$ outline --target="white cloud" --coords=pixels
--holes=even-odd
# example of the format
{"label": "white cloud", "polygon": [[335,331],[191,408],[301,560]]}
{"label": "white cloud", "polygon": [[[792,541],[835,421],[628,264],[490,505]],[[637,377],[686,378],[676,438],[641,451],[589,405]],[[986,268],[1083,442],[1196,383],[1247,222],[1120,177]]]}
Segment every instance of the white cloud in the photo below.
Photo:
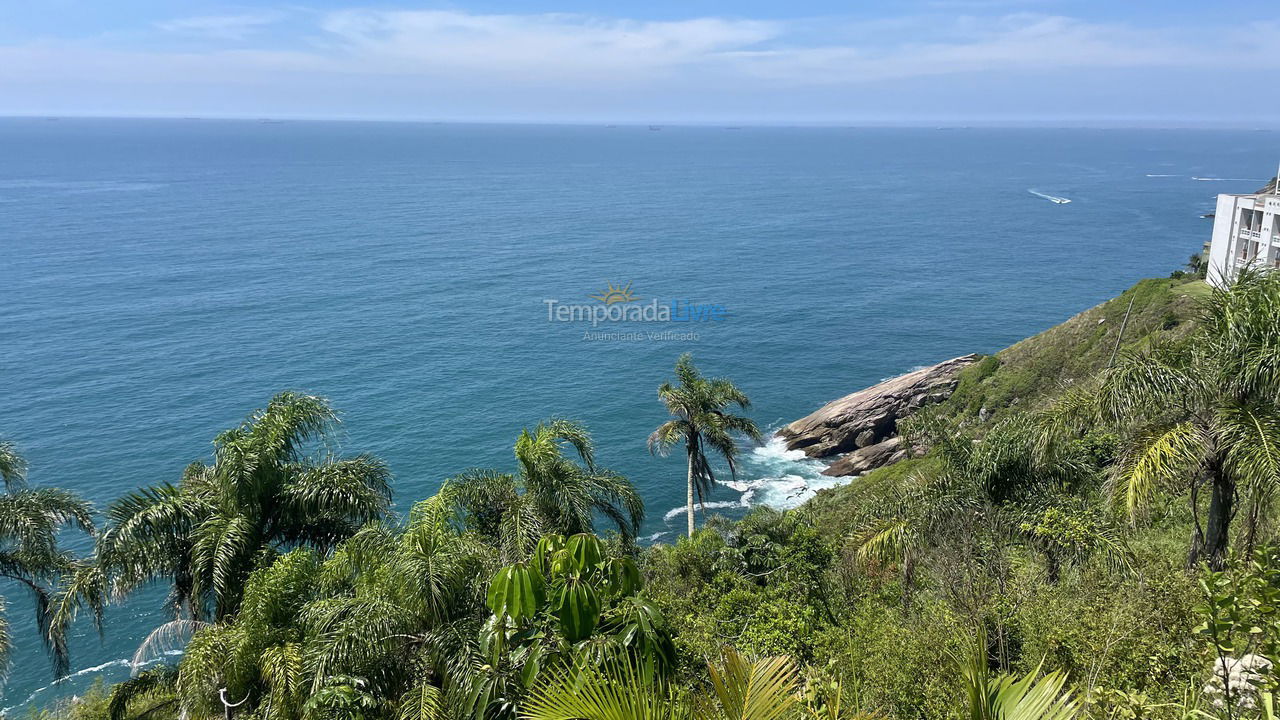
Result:
{"label": "white cloud", "polygon": [[1059,16],[1012,15],[996,19],[959,18],[946,26],[910,35],[907,41],[887,45],[796,47],[734,53],[744,71],[783,82],[830,84],[854,83],[962,73],[1021,73],[1079,68],[1129,68],[1182,67],[1199,64],[1209,67],[1242,61],[1256,54],[1251,51],[1240,52],[1210,41],[1206,49],[1161,32],[1090,23]]}
{"label": "white cloud", "polygon": [[[1261,47],[1222,42],[1232,29],[1199,28],[1197,38],[1177,32],[1118,24],[1092,23],[1067,17],[1020,13],[988,17],[931,15],[883,19],[862,23],[830,19],[783,21],[712,18],[657,22],[562,14],[486,15],[449,11],[343,10],[326,15],[321,22],[318,50],[358,71],[432,75],[447,73],[478,77],[519,77],[559,82],[587,79],[618,81],[647,78],[663,71],[709,71],[745,79],[766,78],[792,83],[852,83],[965,72],[1015,72],[1048,68],[1173,67],[1192,64],[1221,65],[1264,59]],[[820,42],[824,32],[841,40]]]}
{"label": "white cloud", "polygon": [[555,82],[576,78],[610,79],[643,76],[655,71],[705,63],[723,53],[739,50],[778,36],[784,30],[779,24],[759,21],[706,18],[664,22],[642,21],[563,14],[515,15],[480,15],[448,11],[394,11],[348,10],[329,14],[321,24],[328,47],[358,67],[377,72],[439,74],[445,72]]}
{"label": "white cloud", "polygon": [[281,16],[276,13],[202,16],[173,19],[155,23],[155,27],[165,32],[193,36],[202,36],[214,39],[237,41],[245,39],[268,25],[277,21]]}
{"label": "white cloud", "polygon": [[[107,46],[104,41],[48,40],[0,48],[0,103],[0,112],[21,111],[21,96],[4,92],[5,85],[32,87],[31,97],[74,98],[81,87],[114,87],[155,100],[148,106],[188,104],[176,112],[199,112],[214,97],[221,108],[241,104],[268,109],[299,107],[310,113],[338,114],[351,103],[374,115],[381,107],[398,114],[492,116],[496,109],[510,108],[512,115],[558,111],[586,114],[645,106],[749,108],[757,111],[805,113],[804,102],[830,110],[833,92],[873,107],[876,98],[859,96],[860,89],[908,80],[922,88],[948,81],[929,79],[961,74],[979,79],[976,89],[1018,86],[1014,101],[1044,73],[1061,82],[1075,72],[1080,92],[1098,97],[1098,82],[1115,82],[1114,95],[1139,108],[1147,100],[1166,106],[1180,76],[1213,71],[1234,79],[1237,69],[1266,67],[1270,59],[1261,39],[1275,36],[1276,24],[1163,28],[1030,13],[904,15],[865,21],[834,18],[779,20],[715,17],[654,21],[575,14],[504,14],[356,8],[329,12],[292,11],[184,18],[155,24],[153,46],[135,38],[126,46]],[[1124,82],[1120,72],[1145,72],[1151,83]],[[174,51],[174,39],[202,38]],[[180,88],[170,98],[156,86]]]}

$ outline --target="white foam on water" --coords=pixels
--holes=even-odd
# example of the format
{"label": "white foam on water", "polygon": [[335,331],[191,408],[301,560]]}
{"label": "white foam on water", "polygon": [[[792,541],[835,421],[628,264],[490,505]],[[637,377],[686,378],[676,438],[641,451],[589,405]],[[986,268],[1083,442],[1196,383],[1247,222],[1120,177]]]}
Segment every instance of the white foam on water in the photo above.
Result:
{"label": "white foam on water", "polygon": [[1146,177],[1151,178],[1177,177],[1182,177],[1181,175],[1173,174],[1146,174]]}
{"label": "white foam on water", "polygon": [[[747,504],[740,501],[714,501],[701,504],[695,503],[695,513],[704,508],[709,509],[716,509],[742,507],[747,507]],[[683,505],[673,508],[664,514],[664,520],[669,521],[679,516],[685,515],[687,511],[687,507]]]}
{"label": "white foam on water", "polygon": [[1231,178],[1209,177],[1192,176],[1191,180],[1200,181],[1223,181],[1246,182],[1267,182],[1267,180],[1247,178]]}
{"label": "white foam on water", "polygon": [[884,377],[880,379],[880,382],[884,382],[899,377],[926,369],[931,366],[927,365],[916,365],[911,367],[902,373],[896,375]]}
{"label": "white foam on water", "polygon": [[812,497],[808,480],[800,475],[789,474],[774,478],[770,478],[767,483],[762,485],[759,493],[760,503],[777,509],[788,509],[800,505],[808,497]]}
{"label": "white foam on water", "polygon": [[[762,505],[782,510],[798,507],[816,495],[818,491],[846,484],[854,479],[850,477],[829,477],[821,474],[827,465],[825,461],[809,459],[802,450],[788,450],[784,440],[770,429],[768,441],[741,455],[736,479],[718,477],[716,485],[724,490],[740,493],[736,500],[715,500],[694,508],[699,514],[704,506],[707,510],[724,509],[736,509],[743,510]],[[682,505],[665,512],[664,519],[667,523],[686,515],[686,507]],[[658,533],[650,537],[651,541],[667,533]]]}
{"label": "white foam on water", "polygon": [[787,449],[785,440],[774,433],[765,444],[753,448],[751,455],[753,459],[763,462],[789,462],[804,461],[808,459],[803,451],[798,449],[794,450]]}
{"label": "white foam on water", "polygon": [[[0,716],[8,716],[15,710],[30,704],[43,693],[59,687],[77,678],[102,672],[114,667],[127,667],[131,666],[131,660],[126,658],[120,658],[78,670],[35,690],[23,701],[11,706],[0,708]],[[162,659],[156,658],[143,663],[138,667],[146,667],[160,663]],[[179,656],[183,654],[183,650],[169,650],[162,654],[166,656]]]}
{"label": "white foam on water", "polygon": [[809,458],[800,450],[787,450],[785,440],[774,434],[767,443],[756,448],[743,460],[742,476],[747,478],[750,505],[764,505],[778,509],[789,509],[797,507],[813,497],[820,490],[847,484],[853,478],[824,476],[822,472],[827,466],[826,462]]}

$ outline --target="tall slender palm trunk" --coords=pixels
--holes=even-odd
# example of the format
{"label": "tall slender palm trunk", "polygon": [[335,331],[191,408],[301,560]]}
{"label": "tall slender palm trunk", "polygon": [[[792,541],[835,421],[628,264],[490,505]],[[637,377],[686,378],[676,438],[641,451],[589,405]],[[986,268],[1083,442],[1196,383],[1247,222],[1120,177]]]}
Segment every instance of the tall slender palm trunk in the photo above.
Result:
{"label": "tall slender palm trunk", "polygon": [[694,533],[694,457],[691,447],[688,452],[687,479],[687,527],[688,535],[691,539]]}

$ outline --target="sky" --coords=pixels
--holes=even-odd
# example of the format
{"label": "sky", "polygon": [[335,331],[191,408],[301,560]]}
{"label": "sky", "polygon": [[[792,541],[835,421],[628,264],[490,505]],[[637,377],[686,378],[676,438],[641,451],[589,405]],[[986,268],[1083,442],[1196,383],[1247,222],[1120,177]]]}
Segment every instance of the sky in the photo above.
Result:
{"label": "sky", "polygon": [[0,0],[0,115],[325,118],[519,122],[862,123],[974,123],[1280,127],[1280,96],[1274,81],[1280,66],[1280,5],[1252,0],[857,0],[835,1],[731,0],[395,2],[309,0],[232,4],[202,0]]}

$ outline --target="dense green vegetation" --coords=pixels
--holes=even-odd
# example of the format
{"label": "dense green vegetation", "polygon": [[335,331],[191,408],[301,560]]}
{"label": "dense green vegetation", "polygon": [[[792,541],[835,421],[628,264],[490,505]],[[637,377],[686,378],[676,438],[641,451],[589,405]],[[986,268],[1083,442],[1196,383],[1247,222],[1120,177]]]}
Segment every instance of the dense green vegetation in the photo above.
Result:
{"label": "dense green vegetation", "polygon": [[[190,466],[179,484],[137,491],[109,507],[94,559],[58,555],[49,529],[30,546],[59,562],[36,567],[50,602],[40,632],[52,640],[77,609],[152,581],[169,583],[174,620],[152,634],[139,656],[173,644],[186,646],[181,660],[39,714],[87,720],[233,716],[266,720],[442,720],[694,718],[741,720],[900,718],[995,720],[1274,718],[1272,663],[1280,652],[1280,551],[1276,551],[1273,499],[1280,469],[1280,275],[1246,275],[1229,291],[1213,291],[1197,281],[1153,280],[967,369],[953,398],[916,415],[901,428],[917,456],[868,474],[786,513],[760,507],[736,523],[716,517],[672,545],[636,546],[643,508],[627,479],[598,466],[585,427],[552,419],[522,433],[514,444],[515,472],[476,470],[457,476],[399,520],[391,511],[386,469],[372,457],[336,458],[312,453],[335,419],[319,398],[283,393],[239,427],[218,436],[213,464]],[[713,464],[731,462],[756,426],[725,409],[748,406],[747,395],[727,381],[705,379],[685,356],[658,394],[671,416],[650,438],[656,451],[685,445],[690,503],[713,482]],[[0,520],[6,552],[27,552],[15,510],[3,505]],[[39,527],[52,529],[72,517],[53,513]],[[22,467],[8,446],[3,467]],[[86,508],[75,524],[93,529]]]}

